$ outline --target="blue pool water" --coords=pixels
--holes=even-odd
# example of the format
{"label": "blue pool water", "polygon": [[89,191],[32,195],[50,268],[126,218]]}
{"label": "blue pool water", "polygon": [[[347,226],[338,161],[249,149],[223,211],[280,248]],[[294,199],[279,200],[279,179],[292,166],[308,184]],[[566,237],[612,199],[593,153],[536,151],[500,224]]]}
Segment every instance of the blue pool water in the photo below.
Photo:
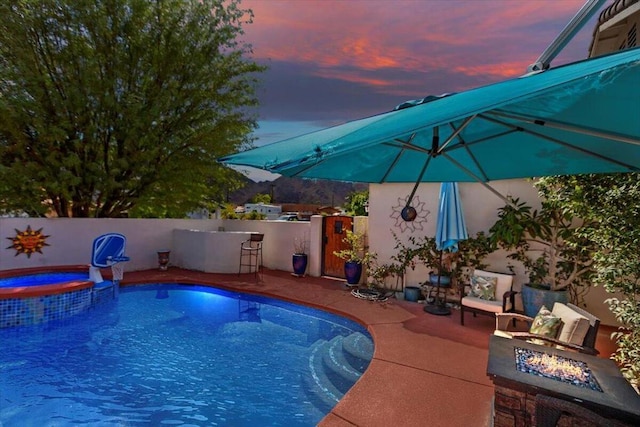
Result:
{"label": "blue pool water", "polygon": [[[357,378],[344,379],[356,371],[363,372],[369,362],[373,347],[369,336],[361,326],[346,319],[317,310],[262,297],[239,294],[201,286],[156,284],[123,288],[118,300],[60,322],[43,325],[0,330],[0,423],[1,427],[46,426],[314,426],[330,411],[333,399],[346,392]],[[354,357],[337,349],[353,349],[354,345],[369,357],[356,368],[342,360]],[[335,358],[346,373],[337,375],[326,366]]]}
{"label": "blue pool water", "polygon": [[9,287],[36,286],[61,283],[79,280],[88,280],[89,276],[88,272],[57,272],[55,273],[45,273],[19,276],[4,278],[0,278],[0,288]]}

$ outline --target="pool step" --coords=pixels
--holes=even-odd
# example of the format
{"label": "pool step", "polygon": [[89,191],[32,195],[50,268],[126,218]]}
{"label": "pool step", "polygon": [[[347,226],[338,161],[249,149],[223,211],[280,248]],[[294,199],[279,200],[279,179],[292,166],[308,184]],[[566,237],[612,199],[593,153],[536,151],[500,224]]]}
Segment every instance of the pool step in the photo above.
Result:
{"label": "pool step", "polygon": [[309,369],[309,374],[302,377],[303,381],[304,387],[313,404],[323,412],[328,412],[342,397],[344,393],[337,389],[331,380],[327,377],[323,361],[323,355],[326,351],[329,342],[325,340],[320,340],[312,345],[308,363]]}
{"label": "pool step", "polygon": [[359,379],[363,371],[359,371],[351,366],[345,355],[343,348],[344,337],[338,336],[329,341],[322,355],[322,359],[324,364],[326,375],[341,392],[346,392],[350,387],[354,383]]}
{"label": "pool step", "polygon": [[374,346],[372,340],[360,332],[355,332],[344,338],[343,343],[343,349],[345,356],[351,365],[356,369],[362,372],[367,368],[373,356],[374,350]]}
{"label": "pool step", "polygon": [[320,409],[326,412],[332,408],[343,396],[346,391],[359,379],[369,363],[373,350],[373,344],[370,339],[360,333],[354,333],[348,336],[338,336],[329,341],[319,340],[312,346],[309,358],[309,366],[310,374],[305,380],[305,388],[314,404]]}

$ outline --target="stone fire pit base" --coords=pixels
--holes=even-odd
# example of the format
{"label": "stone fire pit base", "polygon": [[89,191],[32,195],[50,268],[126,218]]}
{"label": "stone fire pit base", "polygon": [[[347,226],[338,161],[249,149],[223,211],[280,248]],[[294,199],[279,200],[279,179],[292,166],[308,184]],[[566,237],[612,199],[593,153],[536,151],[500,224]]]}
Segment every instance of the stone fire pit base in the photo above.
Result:
{"label": "stone fire pit base", "polygon": [[[490,340],[487,373],[494,383],[494,427],[521,427],[536,426],[536,395],[541,394],[576,404],[585,409],[605,418],[630,425],[640,425],[640,397],[624,378],[613,361],[593,356],[559,350],[555,348],[536,345],[519,340],[491,336]],[[578,360],[587,364],[601,387],[601,391],[576,386],[572,384],[519,371],[516,367],[515,355],[516,347],[520,348],[524,347],[535,351],[544,351],[549,354]],[[563,415],[557,426],[585,425],[583,419],[573,419],[568,415]]]}

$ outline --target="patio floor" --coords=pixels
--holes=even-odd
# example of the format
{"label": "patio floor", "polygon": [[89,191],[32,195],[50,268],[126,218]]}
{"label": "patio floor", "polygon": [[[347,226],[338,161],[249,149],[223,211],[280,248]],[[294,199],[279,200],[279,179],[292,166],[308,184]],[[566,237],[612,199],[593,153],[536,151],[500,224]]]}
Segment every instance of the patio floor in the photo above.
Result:
{"label": "patio floor", "polygon": [[[416,426],[489,426],[490,420],[493,386],[486,374],[488,355],[488,338],[494,328],[494,320],[487,316],[467,317],[464,327],[460,325],[459,312],[455,309],[451,316],[436,316],[425,313],[422,304],[391,299],[383,303],[354,298],[341,281],[326,278],[296,277],[287,272],[266,270],[259,281],[251,274],[212,274],[171,268],[166,271],[150,270],[126,273],[122,285],[155,282],[176,282],[213,285],[219,288],[268,296],[312,306],[351,318],[366,326],[374,339],[375,349],[373,360],[363,376],[323,420],[319,425],[325,427],[360,426],[369,427],[397,425],[405,427]],[[601,327],[597,345],[602,357],[608,357],[614,347],[608,337],[611,328]]]}

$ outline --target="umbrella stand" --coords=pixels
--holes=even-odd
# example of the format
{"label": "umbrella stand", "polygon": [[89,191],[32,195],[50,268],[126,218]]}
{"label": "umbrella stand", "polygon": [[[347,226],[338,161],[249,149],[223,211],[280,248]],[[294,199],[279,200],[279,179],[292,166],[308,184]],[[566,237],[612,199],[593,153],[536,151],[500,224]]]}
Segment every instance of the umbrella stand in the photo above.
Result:
{"label": "umbrella stand", "polygon": [[[401,210],[401,216],[404,221],[410,222],[414,220],[417,216],[417,212],[415,208],[410,205],[427,168],[432,157],[433,156],[429,155],[423,166],[410,195],[407,200],[405,207]],[[435,128],[434,133],[433,140],[434,140],[433,144],[437,146],[437,128]]]}
{"label": "umbrella stand", "polygon": [[[437,315],[450,315],[451,311],[449,307],[446,306],[446,294],[442,301],[440,297],[441,287],[441,277],[439,273],[436,286],[436,296],[434,302],[430,304],[425,305],[424,311],[430,314]],[[443,256],[443,250],[440,250],[440,266],[442,266]],[[449,287],[450,285],[445,286]],[[446,289],[443,291],[446,292]]]}

